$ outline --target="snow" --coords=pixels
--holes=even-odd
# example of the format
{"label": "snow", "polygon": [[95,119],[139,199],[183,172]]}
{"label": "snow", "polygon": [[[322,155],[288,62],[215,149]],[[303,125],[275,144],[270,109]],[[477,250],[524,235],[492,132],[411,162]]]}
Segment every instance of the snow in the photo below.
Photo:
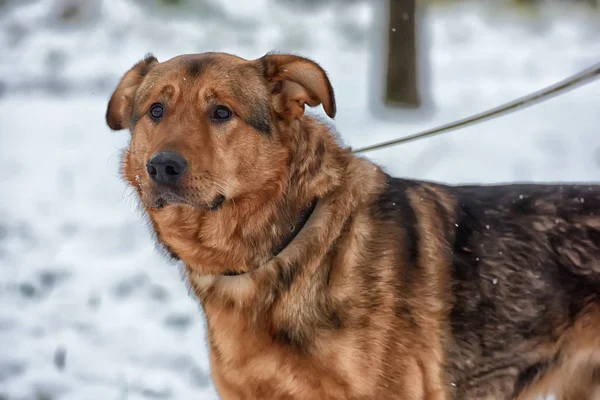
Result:
{"label": "snow", "polygon": [[[209,377],[203,315],[197,303],[189,296],[178,265],[166,261],[155,249],[145,222],[129,189],[119,177],[119,154],[128,141],[128,132],[110,132],[103,120],[107,99],[122,73],[151,50],[161,61],[180,53],[218,50],[254,59],[273,49],[306,55],[318,61],[329,73],[336,92],[339,110],[334,124],[348,146],[359,147],[395,138],[469,115],[539,89],[600,61],[600,16],[583,9],[569,10],[549,7],[539,17],[510,13],[494,6],[469,3],[453,8],[442,6],[428,10],[426,25],[431,45],[429,56],[434,113],[428,118],[385,118],[373,113],[372,83],[373,9],[364,1],[345,6],[319,7],[319,15],[267,1],[228,1],[222,8],[217,1],[201,0],[189,14],[165,9],[142,13],[142,1],[4,0],[0,17],[0,177],[2,198],[0,212],[0,397],[11,399],[217,399]],[[496,120],[445,135],[365,154],[395,175],[450,182],[565,181],[598,181],[600,170],[600,138],[596,113],[600,108],[600,82],[594,82],[548,102]],[[72,3],[83,7],[82,12],[60,26],[61,12]]]}

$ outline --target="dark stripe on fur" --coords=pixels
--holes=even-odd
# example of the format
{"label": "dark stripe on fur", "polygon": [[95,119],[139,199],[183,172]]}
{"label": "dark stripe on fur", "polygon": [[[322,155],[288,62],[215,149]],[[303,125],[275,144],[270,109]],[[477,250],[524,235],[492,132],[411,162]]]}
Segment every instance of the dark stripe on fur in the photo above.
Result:
{"label": "dark stripe on fur", "polygon": [[550,368],[551,362],[545,361],[531,365],[519,373],[518,377],[517,377],[513,393],[511,398],[515,398],[526,388],[532,384],[543,374]]}
{"label": "dark stripe on fur", "polygon": [[[384,251],[388,250],[388,246],[399,245],[398,256],[405,259],[396,268],[397,277],[395,281],[396,301],[394,308],[396,316],[414,325],[414,320],[411,314],[411,308],[405,300],[411,298],[410,291],[418,269],[419,247],[420,238],[417,223],[417,216],[405,191],[414,184],[408,181],[388,176],[386,187],[378,199],[371,207],[372,218],[384,227],[390,225],[399,229],[398,234],[394,243],[374,241],[365,249],[367,254],[380,254]],[[378,277],[370,275],[376,272],[366,268],[362,275],[366,289],[373,307],[377,308],[380,302],[379,295],[375,290]]]}
{"label": "dark stripe on fur", "polygon": [[372,209],[373,218],[377,220],[394,222],[396,225],[401,227],[405,236],[405,250],[408,257],[407,262],[411,265],[416,265],[418,261],[419,251],[419,233],[417,225],[417,216],[408,198],[406,191],[411,185],[408,181],[392,177],[388,177],[387,187],[380,196],[377,202],[373,204]]}
{"label": "dark stripe on fur", "polygon": [[308,338],[306,337],[305,332],[299,329],[289,328],[289,329],[283,326],[279,326],[273,335],[273,339],[275,342],[287,347],[290,347],[303,354],[308,354],[309,350],[310,342]]}
{"label": "dark stripe on fur", "polygon": [[189,60],[187,66],[187,70],[189,77],[194,78],[198,78],[202,73],[205,70],[212,64],[215,62],[214,57],[210,55],[202,55],[204,56]]}

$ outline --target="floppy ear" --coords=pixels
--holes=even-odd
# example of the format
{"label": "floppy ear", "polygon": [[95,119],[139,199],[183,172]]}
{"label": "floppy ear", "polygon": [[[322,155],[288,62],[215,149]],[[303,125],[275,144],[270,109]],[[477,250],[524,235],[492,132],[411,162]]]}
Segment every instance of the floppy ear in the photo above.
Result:
{"label": "floppy ear", "polygon": [[107,107],[106,116],[106,121],[109,127],[114,130],[119,130],[129,128],[133,110],[133,103],[136,91],[143,79],[154,65],[159,62],[153,55],[147,55],[144,59],[131,68],[122,78],[110,99]]}
{"label": "floppy ear", "polygon": [[259,59],[263,67],[264,73],[271,89],[275,111],[287,121],[300,118],[304,113],[304,105],[307,104],[312,107],[322,104],[326,113],[330,118],[334,118],[336,110],[334,91],[325,71],[316,63],[306,58],[285,54],[268,54]]}

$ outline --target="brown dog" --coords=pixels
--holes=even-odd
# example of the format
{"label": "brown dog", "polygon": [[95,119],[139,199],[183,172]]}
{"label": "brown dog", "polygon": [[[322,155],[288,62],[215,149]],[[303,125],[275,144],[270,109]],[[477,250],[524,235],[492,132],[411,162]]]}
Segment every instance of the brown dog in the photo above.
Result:
{"label": "brown dog", "polygon": [[518,399],[552,390],[559,398],[586,399],[600,379],[600,187],[584,185],[451,186],[393,178],[367,160],[358,158],[338,143],[327,125],[304,113],[304,106],[322,105],[331,118],[336,112],[334,93],[325,72],[315,63],[299,56],[270,54],[251,62],[228,54],[210,53],[180,56],[162,63],[150,55],[126,73],[108,103],[107,124],[114,130],[129,128],[133,136],[123,158],[123,175],[136,190],[161,244],[185,264],[187,279],[206,312],[212,376],[223,399]]}

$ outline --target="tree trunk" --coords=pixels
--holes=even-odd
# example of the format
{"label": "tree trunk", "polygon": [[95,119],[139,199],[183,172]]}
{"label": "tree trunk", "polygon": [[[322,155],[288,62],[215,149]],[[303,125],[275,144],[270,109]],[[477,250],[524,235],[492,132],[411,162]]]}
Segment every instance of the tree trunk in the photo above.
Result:
{"label": "tree trunk", "polygon": [[385,98],[386,104],[417,108],[421,105],[421,99],[418,88],[416,32],[416,0],[389,0],[388,39],[387,68]]}

